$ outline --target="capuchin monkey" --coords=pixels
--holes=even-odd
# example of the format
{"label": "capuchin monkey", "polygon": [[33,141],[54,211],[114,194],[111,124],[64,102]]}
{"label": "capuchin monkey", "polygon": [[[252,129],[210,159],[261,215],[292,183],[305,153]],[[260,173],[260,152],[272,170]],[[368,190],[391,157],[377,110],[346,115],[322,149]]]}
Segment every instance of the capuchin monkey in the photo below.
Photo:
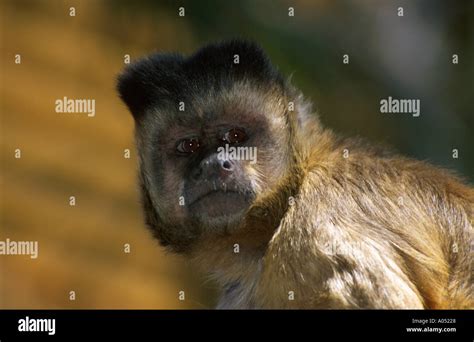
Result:
{"label": "capuchin monkey", "polygon": [[118,92],[134,117],[139,164],[139,181],[146,223],[162,245],[193,260],[221,286],[223,291],[217,308],[245,308],[450,309],[473,308],[473,216],[474,190],[446,171],[366,144],[358,139],[341,138],[321,125],[310,104],[272,65],[260,47],[248,41],[235,40],[205,46],[189,57],[168,53],[153,54],[125,68],[118,80]]}

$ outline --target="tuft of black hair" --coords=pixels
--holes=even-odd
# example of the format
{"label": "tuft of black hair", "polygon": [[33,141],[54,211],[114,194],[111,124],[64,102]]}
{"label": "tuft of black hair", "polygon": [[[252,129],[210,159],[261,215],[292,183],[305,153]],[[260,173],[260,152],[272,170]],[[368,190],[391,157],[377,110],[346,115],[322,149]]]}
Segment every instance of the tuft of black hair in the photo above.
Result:
{"label": "tuft of black hair", "polygon": [[[256,43],[245,40],[232,40],[219,43],[215,43],[204,46],[188,58],[176,53],[156,53],[141,59],[125,68],[124,72],[118,77],[117,88],[120,96],[132,113],[135,119],[139,119],[148,108],[182,100],[184,96],[196,95],[200,90],[215,89],[228,86],[237,81],[245,79],[261,84],[284,84],[282,77],[273,66],[263,50]],[[238,59],[238,63],[234,62]]]}

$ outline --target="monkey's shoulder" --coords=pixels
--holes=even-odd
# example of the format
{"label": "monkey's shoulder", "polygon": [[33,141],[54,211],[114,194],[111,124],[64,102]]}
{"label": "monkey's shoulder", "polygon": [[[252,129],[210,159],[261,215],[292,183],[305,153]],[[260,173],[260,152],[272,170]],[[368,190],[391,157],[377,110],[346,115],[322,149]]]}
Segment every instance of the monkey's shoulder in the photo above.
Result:
{"label": "monkey's shoulder", "polygon": [[[316,209],[306,210],[309,217],[326,217],[330,220],[339,220],[343,217],[357,221],[361,218],[370,219],[373,225],[387,226],[387,222],[407,225],[422,224],[434,226],[433,220],[440,219],[447,228],[455,215],[458,226],[472,226],[474,203],[474,189],[451,171],[434,166],[429,163],[402,156],[390,149],[372,145],[362,139],[340,139],[335,142],[330,151],[323,155],[308,169],[297,202],[304,203],[315,203]],[[419,222],[421,217],[425,222]]]}
{"label": "monkey's shoulder", "polygon": [[364,196],[372,196],[377,189],[386,195],[403,193],[407,196],[416,195],[420,196],[437,194],[437,198],[448,201],[448,197],[457,198],[468,203],[474,204],[474,188],[467,183],[464,179],[451,170],[436,166],[428,162],[418,160],[401,155],[391,147],[383,144],[374,144],[363,138],[357,137],[355,138],[336,138],[329,152],[325,153],[326,157],[319,158],[319,163],[314,163],[308,173],[309,182],[313,184],[323,182],[334,182],[338,185],[334,188],[343,191],[355,191]]}

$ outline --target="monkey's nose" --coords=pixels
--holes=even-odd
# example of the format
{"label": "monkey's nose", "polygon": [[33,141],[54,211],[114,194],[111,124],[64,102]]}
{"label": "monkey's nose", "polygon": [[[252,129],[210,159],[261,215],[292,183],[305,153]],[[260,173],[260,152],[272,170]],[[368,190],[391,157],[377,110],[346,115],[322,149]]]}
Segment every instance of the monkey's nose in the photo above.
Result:
{"label": "monkey's nose", "polygon": [[232,160],[228,159],[220,159],[216,157],[218,156],[214,156],[203,160],[193,173],[192,176],[196,181],[204,179],[210,180],[218,178],[224,179],[231,175],[235,170],[235,164]]}
{"label": "monkey's nose", "polygon": [[234,172],[234,163],[230,160],[219,160],[219,164],[220,166],[219,171],[219,175],[221,178],[225,178]]}
{"label": "monkey's nose", "polygon": [[221,162],[221,165],[222,169],[226,170],[227,171],[233,171],[233,164],[232,162],[228,160],[225,160]]}

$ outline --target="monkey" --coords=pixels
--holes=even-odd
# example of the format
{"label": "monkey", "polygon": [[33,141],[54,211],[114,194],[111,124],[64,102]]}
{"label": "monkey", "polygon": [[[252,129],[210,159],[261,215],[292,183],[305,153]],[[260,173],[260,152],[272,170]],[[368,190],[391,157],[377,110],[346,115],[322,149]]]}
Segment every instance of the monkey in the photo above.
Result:
{"label": "monkey", "polygon": [[[473,309],[473,216],[474,190],[463,179],[444,169],[400,155],[386,148],[358,138],[344,137],[323,126],[311,103],[272,63],[261,47],[253,41],[235,39],[207,44],[188,57],[179,53],[154,53],[127,66],[118,76],[117,91],[134,118],[138,165],[138,180],[146,225],[164,248],[188,258],[219,285],[221,294],[216,308],[223,309]],[[223,148],[256,149],[258,157],[254,160],[221,154]]]}

